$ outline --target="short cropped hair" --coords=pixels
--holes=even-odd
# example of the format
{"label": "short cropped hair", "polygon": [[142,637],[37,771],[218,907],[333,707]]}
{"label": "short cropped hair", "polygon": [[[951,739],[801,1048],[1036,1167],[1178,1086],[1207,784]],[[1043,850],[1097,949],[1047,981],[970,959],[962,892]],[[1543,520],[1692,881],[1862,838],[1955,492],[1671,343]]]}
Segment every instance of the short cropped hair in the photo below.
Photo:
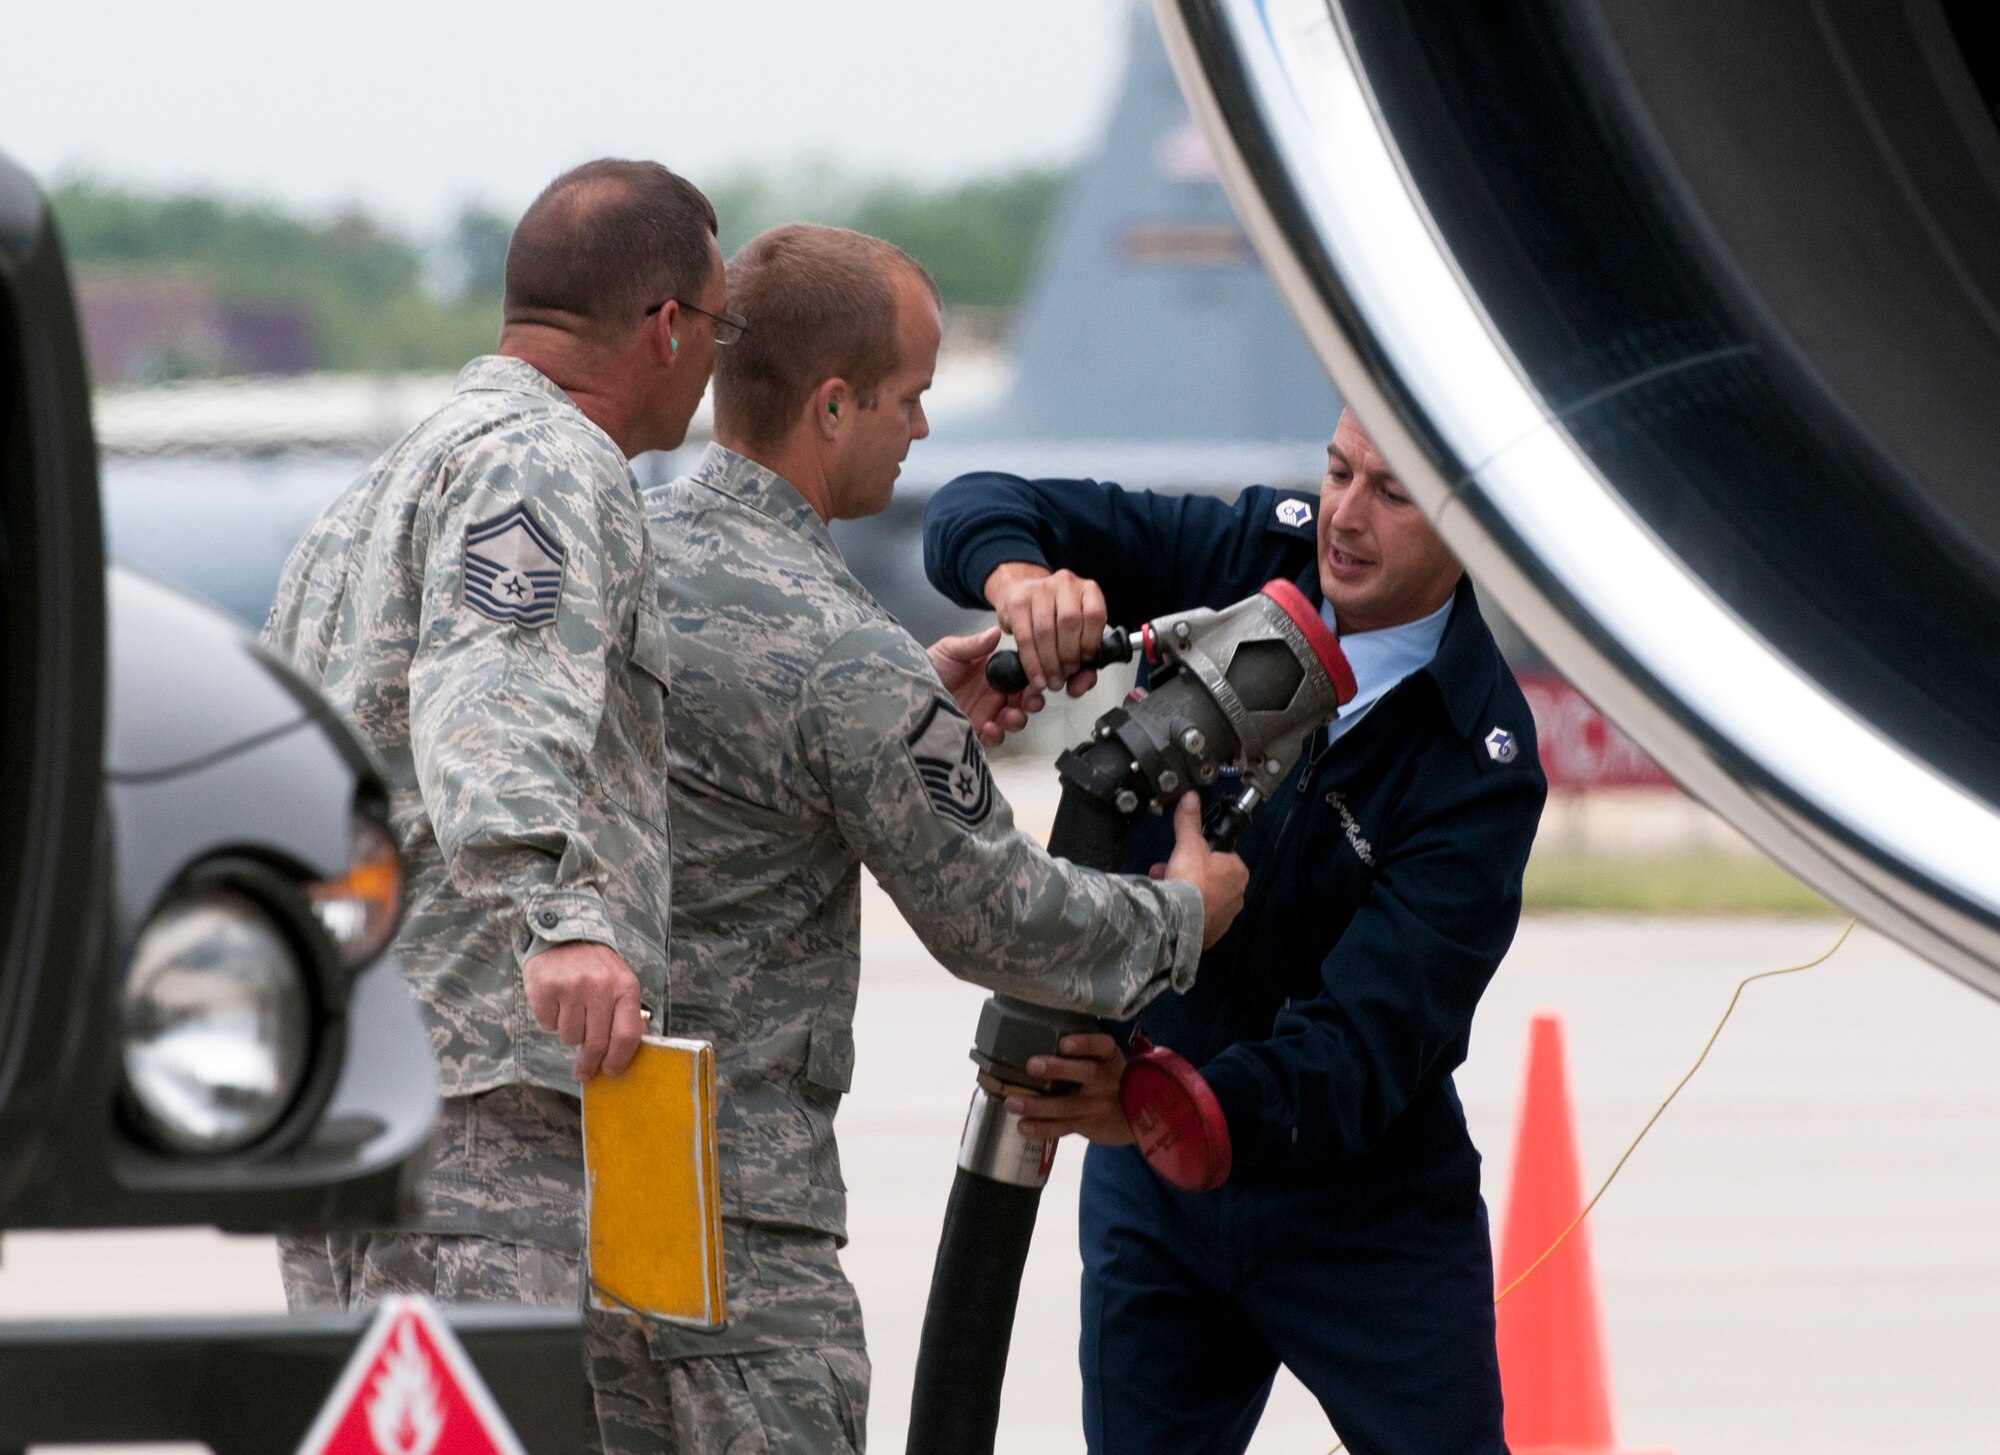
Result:
{"label": "short cropped hair", "polygon": [[531,204],[513,232],[505,264],[503,319],[508,324],[545,321],[553,313],[585,319],[588,332],[600,338],[614,337],[626,326],[637,327],[649,307],[699,290],[709,280],[709,239],[717,234],[717,213],[696,186],[656,162],[606,158],[582,164],[555,178]]}
{"label": "short cropped hair", "polygon": [[805,223],[772,228],[748,242],[727,264],[730,307],[745,316],[749,329],[734,345],[718,351],[713,379],[716,430],[756,447],[774,446],[792,429],[808,397],[827,379],[842,378],[855,390],[860,407],[872,408],[880,382],[899,365],[895,279],[900,271],[921,280],[934,302],[940,301],[936,285],[917,260],[888,242],[848,230]]}

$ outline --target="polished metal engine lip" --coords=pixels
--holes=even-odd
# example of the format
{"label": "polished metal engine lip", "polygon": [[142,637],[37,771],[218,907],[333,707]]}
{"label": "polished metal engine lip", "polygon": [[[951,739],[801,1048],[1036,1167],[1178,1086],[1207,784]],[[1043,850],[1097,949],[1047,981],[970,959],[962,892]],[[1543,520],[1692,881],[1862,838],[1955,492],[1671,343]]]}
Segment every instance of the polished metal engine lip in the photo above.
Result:
{"label": "polished metal engine lip", "polygon": [[2000,812],[1915,758],[1809,679],[1730,611],[1632,514],[1544,404],[1456,269],[1385,129],[1336,0],[1153,0],[1170,56],[1237,209],[1272,275],[1341,392],[1368,421],[1372,436],[1469,569],[1547,655],[1678,781],[1788,868],[1880,929],[1988,994],[2000,995]]}

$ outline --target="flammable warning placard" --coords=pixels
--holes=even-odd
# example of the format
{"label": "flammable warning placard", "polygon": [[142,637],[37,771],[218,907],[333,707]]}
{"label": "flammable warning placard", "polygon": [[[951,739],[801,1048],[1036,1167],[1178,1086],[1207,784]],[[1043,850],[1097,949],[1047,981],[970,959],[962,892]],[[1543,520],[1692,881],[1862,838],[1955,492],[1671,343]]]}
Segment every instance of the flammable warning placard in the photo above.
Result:
{"label": "flammable warning placard", "polygon": [[332,1393],[298,1450],[298,1455],[526,1455],[458,1341],[434,1304],[422,1297],[394,1296],[385,1301],[355,1350]]}

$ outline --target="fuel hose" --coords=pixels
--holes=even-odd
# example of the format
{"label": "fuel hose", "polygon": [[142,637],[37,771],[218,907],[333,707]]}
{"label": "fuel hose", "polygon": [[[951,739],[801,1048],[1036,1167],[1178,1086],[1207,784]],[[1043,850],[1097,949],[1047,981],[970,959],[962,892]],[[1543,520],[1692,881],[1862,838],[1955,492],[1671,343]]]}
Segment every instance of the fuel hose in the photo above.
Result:
{"label": "fuel hose", "polygon": [[[1025,1075],[1027,1054],[1053,1051],[1063,1035],[1098,1029],[1094,1018],[994,997],[986,1004],[977,1041],[983,1072],[968,1115],[947,1207],[922,1330],[906,1449],[910,1455],[991,1455],[1024,1265],[1057,1144],[1023,1137],[999,1087],[1010,1084],[1045,1090]],[[1048,846],[1051,854],[1085,867],[1114,872],[1121,866],[1131,821],[1108,804],[1066,781]]]}

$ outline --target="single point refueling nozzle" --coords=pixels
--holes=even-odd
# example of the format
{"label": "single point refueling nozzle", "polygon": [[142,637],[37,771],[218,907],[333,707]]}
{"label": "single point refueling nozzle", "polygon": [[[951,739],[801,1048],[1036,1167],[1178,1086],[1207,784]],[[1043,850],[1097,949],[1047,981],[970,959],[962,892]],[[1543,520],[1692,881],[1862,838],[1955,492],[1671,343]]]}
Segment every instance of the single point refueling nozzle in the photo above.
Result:
{"label": "single point refueling nozzle", "polygon": [[[1108,629],[1092,665],[1128,660],[1141,650],[1152,671],[1148,691],[1101,716],[1088,739],[1056,760],[1064,791],[1049,839],[1050,853],[1087,867],[1114,872],[1122,866],[1130,828],[1144,812],[1169,810],[1188,789],[1212,786],[1228,766],[1240,772],[1242,789],[1212,811],[1204,829],[1212,847],[1229,850],[1259,802],[1277,790],[1311,732],[1329,722],[1356,691],[1337,641],[1296,587],[1278,580],[1230,607],[1172,613],[1134,631]],[[977,1455],[991,1451],[1021,1274],[1040,1194],[1053,1165],[1055,1142],[1026,1137],[1004,1103],[1012,1090],[1046,1093],[1067,1089],[1026,1071],[1033,1055],[1057,1055],[1063,1036],[1099,1029],[1095,1018],[995,994],[982,1008],[971,1056],[981,1070],[965,1124],[920,1343],[907,1448],[911,1455]],[[1216,1186],[1228,1173],[1227,1127],[1199,1071],[1168,1050],[1136,1044],[1120,1097],[1150,1165],[1178,1186]],[[1015,652],[992,656],[987,680],[1004,693],[1028,686]]]}
{"label": "single point refueling nozzle", "polygon": [[[1092,666],[1143,655],[1151,670],[1147,695],[1106,712],[1086,741],[1057,758],[1068,810],[1071,788],[1128,826],[1140,812],[1170,808],[1183,791],[1212,785],[1227,767],[1237,770],[1243,787],[1236,797],[1213,811],[1206,829],[1215,848],[1229,849],[1259,802],[1272,795],[1295,760],[1306,734],[1334,717],[1355,690],[1351,671],[1331,631],[1293,584],[1274,580],[1256,594],[1220,610],[1202,608],[1166,615],[1133,630],[1107,629]],[[1016,652],[995,652],[987,667],[989,681],[1002,691],[1021,691],[1027,684]],[[1109,836],[1108,821],[1093,837]]]}

